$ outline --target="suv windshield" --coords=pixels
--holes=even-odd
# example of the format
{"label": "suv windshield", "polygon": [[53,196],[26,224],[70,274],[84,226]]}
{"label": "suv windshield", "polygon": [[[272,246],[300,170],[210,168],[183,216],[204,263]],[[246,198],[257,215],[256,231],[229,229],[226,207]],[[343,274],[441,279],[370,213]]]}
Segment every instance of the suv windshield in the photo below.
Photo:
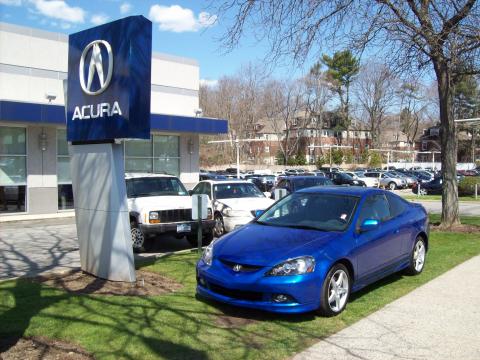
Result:
{"label": "suv windshield", "polygon": [[127,198],[154,196],[188,196],[188,192],[183,185],[177,178],[169,177],[147,177],[143,178],[134,178],[126,180],[127,192]]}
{"label": "suv windshield", "polygon": [[262,215],[258,219],[256,222],[263,225],[285,227],[311,229],[325,231],[344,231],[349,225],[354,213],[359,198],[347,195],[340,195],[320,193],[293,193],[278,202]]}
{"label": "suv windshield", "polygon": [[218,184],[214,186],[214,194],[217,199],[239,198],[258,197],[265,197],[263,193],[253,184],[249,183],[230,183],[228,184]]}

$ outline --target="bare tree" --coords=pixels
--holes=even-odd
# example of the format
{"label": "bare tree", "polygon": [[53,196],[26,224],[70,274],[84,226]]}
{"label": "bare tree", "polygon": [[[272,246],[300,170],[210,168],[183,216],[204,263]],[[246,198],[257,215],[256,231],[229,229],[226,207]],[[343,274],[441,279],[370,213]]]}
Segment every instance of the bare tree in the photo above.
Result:
{"label": "bare tree", "polygon": [[298,146],[301,137],[298,131],[304,126],[298,121],[303,122],[305,118],[296,116],[300,111],[305,109],[305,89],[302,82],[298,80],[286,80],[282,81],[272,80],[266,84],[265,89],[263,103],[264,101],[264,111],[265,117],[270,123],[279,141],[280,149],[286,165],[290,157],[294,156]]}
{"label": "bare tree", "polygon": [[[275,0],[218,0],[220,17],[233,11],[234,21],[225,34],[224,43],[229,48],[235,47],[246,29],[251,29],[259,39],[265,39],[270,42],[270,59],[291,57],[301,63],[313,49],[317,51],[327,44],[334,48],[355,47],[361,49],[373,46],[400,69],[424,69],[428,65],[435,74],[437,81],[441,130],[443,188],[442,197],[442,224],[447,227],[459,223],[458,199],[456,175],[456,157],[457,151],[456,130],[452,112],[452,87],[460,76],[480,72],[480,6],[476,0],[377,0],[373,1],[337,0],[287,0],[279,2]],[[351,21],[354,17],[362,21]]]}
{"label": "bare tree", "polygon": [[363,111],[366,115],[366,122],[372,136],[372,142],[375,147],[379,146],[380,133],[383,125],[386,118],[387,110],[392,106],[395,99],[395,94],[394,77],[387,67],[381,64],[375,63],[368,63],[362,67],[356,85],[356,97]]}

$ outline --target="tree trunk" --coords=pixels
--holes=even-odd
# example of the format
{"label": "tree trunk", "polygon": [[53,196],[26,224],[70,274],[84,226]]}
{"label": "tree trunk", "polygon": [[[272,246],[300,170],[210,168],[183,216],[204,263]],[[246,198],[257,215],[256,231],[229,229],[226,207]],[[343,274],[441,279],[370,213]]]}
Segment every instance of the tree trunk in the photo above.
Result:
{"label": "tree trunk", "polygon": [[459,216],[458,190],[456,174],[457,156],[457,134],[452,112],[451,87],[447,66],[443,64],[435,64],[435,71],[437,76],[439,100],[440,118],[440,130],[442,158],[441,162],[442,168],[442,178],[443,182],[442,193],[442,210],[441,223],[442,227],[449,228],[453,225],[460,223]]}

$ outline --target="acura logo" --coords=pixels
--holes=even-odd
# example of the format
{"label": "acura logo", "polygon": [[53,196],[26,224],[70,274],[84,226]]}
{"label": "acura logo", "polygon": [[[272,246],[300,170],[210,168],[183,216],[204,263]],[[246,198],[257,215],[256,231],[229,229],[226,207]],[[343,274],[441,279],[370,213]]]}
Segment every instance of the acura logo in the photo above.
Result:
{"label": "acura logo", "polygon": [[[111,81],[113,69],[113,58],[112,49],[109,43],[104,40],[95,40],[88,44],[84,49],[81,55],[79,69],[79,77],[82,90],[89,95],[97,95],[105,91]],[[108,69],[106,75],[104,70],[101,47],[105,47],[108,58]],[[92,83],[96,72],[100,85],[100,89],[92,90]],[[88,75],[86,80],[85,78],[85,67],[86,59],[90,54],[90,61],[88,67]]]}
{"label": "acura logo", "polygon": [[237,265],[234,265],[232,269],[233,269],[233,271],[237,272],[241,271],[242,267],[243,266],[239,264],[235,264]]}

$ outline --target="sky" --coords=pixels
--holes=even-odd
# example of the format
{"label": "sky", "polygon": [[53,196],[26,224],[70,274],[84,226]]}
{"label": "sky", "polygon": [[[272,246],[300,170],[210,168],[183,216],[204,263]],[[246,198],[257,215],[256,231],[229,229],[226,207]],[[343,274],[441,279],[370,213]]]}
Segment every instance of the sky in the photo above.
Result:
{"label": "sky", "polygon": [[[235,50],[229,53],[222,50],[219,39],[225,31],[226,23],[208,8],[209,1],[193,0],[188,1],[176,0],[169,1],[155,0],[0,0],[0,21],[50,31],[71,34],[88,28],[131,15],[143,15],[153,22],[153,51],[197,59],[200,65],[200,79],[208,84],[214,84],[220,77],[236,73],[240,67],[249,63],[261,62],[268,48],[267,44],[262,44],[247,36]],[[279,77],[292,76],[292,68],[287,66],[279,66],[273,70],[272,74]],[[303,69],[294,69],[295,76],[301,73]]]}

